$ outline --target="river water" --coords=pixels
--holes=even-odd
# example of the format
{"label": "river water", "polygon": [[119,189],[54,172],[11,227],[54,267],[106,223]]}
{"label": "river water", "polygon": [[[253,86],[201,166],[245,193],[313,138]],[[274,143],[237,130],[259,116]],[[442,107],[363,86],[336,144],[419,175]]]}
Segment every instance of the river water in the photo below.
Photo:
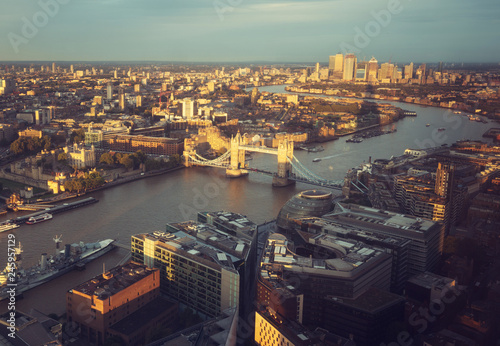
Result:
{"label": "river water", "polygon": [[[7,261],[7,235],[12,232],[23,247],[23,266],[30,266],[38,261],[41,253],[46,252],[50,255],[55,249],[53,239],[55,235],[62,235],[63,244],[82,241],[89,242],[110,238],[117,239],[121,244],[130,245],[130,235],[164,229],[166,224],[195,218],[198,211],[228,210],[246,215],[257,224],[275,218],[283,204],[296,193],[312,187],[302,184],[281,188],[272,188],[271,177],[254,173],[238,179],[226,179],[222,169],[195,167],[135,181],[88,195],[99,199],[97,203],[53,216],[53,220],[33,225],[24,225],[13,231],[0,233],[0,267]],[[483,139],[482,135],[487,129],[497,124],[491,123],[470,122],[465,116],[452,114],[444,109],[393,102],[398,107],[417,112],[418,117],[408,117],[396,123],[397,132],[368,139],[361,143],[346,143],[347,136],[321,145],[326,149],[319,153],[295,152],[295,156],[309,169],[322,177],[332,180],[339,180],[343,178],[347,170],[369,159],[388,158],[393,155],[401,155],[406,148],[419,148],[452,143],[461,139]],[[88,265],[86,271],[70,273],[26,293],[24,298],[16,303],[19,310],[28,311],[32,306],[45,313],[63,314],[65,309],[64,292],[102,271],[103,262],[108,269],[115,265],[127,255],[127,250],[118,248]],[[275,157],[254,153],[249,166],[276,171],[277,163]],[[284,86],[259,87],[259,91],[284,92]],[[3,220],[23,215],[18,213],[9,213],[0,217]],[[6,310],[6,302],[0,302],[0,311]],[[313,158],[323,158],[320,162],[312,163]],[[437,132],[439,127],[444,127],[447,131]]]}

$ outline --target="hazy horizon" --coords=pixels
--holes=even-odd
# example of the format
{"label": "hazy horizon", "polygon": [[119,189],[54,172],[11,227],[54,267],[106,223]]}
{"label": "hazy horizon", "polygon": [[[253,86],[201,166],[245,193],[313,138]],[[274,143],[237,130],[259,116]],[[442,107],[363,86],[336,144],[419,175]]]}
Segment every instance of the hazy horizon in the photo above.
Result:
{"label": "hazy horizon", "polygon": [[36,1],[21,0],[1,3],[0,40],[1,46],[0,61],[135,62],[140,61],[194,63],[326,63],[329,56],[341,52],[353,52],[360,58],[373,56],[379,61],[412,62],[496,63],[500,62],[500,46],[496,44],[500,13],[500,6],[497,0],[482,0],[475,2],[460,0],[422,1],[402,0],[325,0],[307,1],[289,0],[279,1],[249,0],[179,1],[144,0],[140,2],[131,0],[40,0]]}

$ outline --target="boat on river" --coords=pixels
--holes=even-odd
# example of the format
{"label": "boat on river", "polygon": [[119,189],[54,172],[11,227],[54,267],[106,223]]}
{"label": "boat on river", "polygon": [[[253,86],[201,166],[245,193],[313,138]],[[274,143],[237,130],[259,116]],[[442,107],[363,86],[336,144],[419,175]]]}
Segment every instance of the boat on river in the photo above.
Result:
{"label": "boat on river", "polygon": [[26,224],[30,224],[28,225],[34,224],[52,219],[53,217],[52,215],[48,213],[45,213],[43,214],[31,217],[26,222]]}
{"label": "boat on river", "polygon": [[13,229],[19,228],[21,226],[17,224],[10,221],[10,220],[1,224],[0,225],[0,233],[3,232],[9,231]]}
{"label": "boat on river", "polygon": [[93,243],[84,243],[66,244],[64,249],[59,249],[59,245],[61,236],[53,238],[56,244],[56,249],[54,254],[50,255],[43,253],[39,262],[34,266],[27,268],[22,268],[22,247],[20,243],[14,248],[13,261],[8,263],[4,270],[0,274],[0,300],[21,295],[22,293],[52,280],[75,269],[83,267],[87,263],[103,255],[111,250],[115,247],[113,238]]}

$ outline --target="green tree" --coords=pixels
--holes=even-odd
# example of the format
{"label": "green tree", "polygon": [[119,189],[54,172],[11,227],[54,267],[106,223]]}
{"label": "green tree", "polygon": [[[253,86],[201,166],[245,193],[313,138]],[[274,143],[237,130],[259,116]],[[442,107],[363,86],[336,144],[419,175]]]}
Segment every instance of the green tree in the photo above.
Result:
{"label": "green tree", "polygon": [[115,162],[113,155],[109,153],[103,153],[100,158],[99,161],[99,163],[103,163],[109,165],[113,165]]}
{"label": "green tree", "polygon": [[85,129],[79,129],[77,130],[72,132],[70,138],[70,142],[73,143],[79,143],[84,142],[85,138]]}
{"label": "green tree", "polygon": [[132,168],[134,166],[134,162],[132,158],[128,155],[125,155],[121,157],[119,163],[124,166],[128,169]]}
{"label": "green tree", "polygon": [[61,162],[66,162],[68,159],[68,154],[64,152],[59,154],[57,160]]}

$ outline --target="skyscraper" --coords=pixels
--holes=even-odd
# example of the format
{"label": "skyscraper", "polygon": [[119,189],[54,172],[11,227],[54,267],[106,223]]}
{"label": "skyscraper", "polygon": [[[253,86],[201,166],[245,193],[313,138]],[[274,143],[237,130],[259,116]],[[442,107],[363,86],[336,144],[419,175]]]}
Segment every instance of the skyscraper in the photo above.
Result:
{"label": "skyscraper", "polygon": [[444,163],[438,162],[438,168],[436,172],[435,190],[435,194],[441,197],[445,198],[450,199],[453,186],[454,169],[454,165],[449,163]]}
{"label": "skyscraper", "polygon": [[74,71],[74,67],[72,64],[70,67],[70,71],[73,75]]}
{"label": "skyscraper", "polygon": [[329,56],[329,70],[332,70],[332,72],[335,68],[335,57],[337,56]]}
{"label": "skyscraper", "polygon": [[112,99],[113,95],[113,85],[110,83],[108,83],[107,86],[107,99],[110,100]]}
{"label": "skyscraper", "polygon": [[367,70],[367,79],[369,82],[373,82],[377,80],[378,64],[378,62],[373,56],[368,63]]}
{"label": "skyscraper", "polygon": [[194,102],[192,99],[188,98],[187,98],[182,101],[182,114],[183,118],[189,120],[193,118],[194,112]]}
{"label": "skyscraper", "polygon": [[121,91],[120,89],[119,100],[119,106],[121,110],[125,110],[125,96],[122,89]]}
{"label": "skyscraper", "polygon": [[339,53],[335,55],[335,60],[334,71],[337,72],[343,72],[344,68],[344,58],[343,54]]}
{"label": "skyscraper", "polygon": [[409,65],[405,65],[404,70],[404,78],[407,79],[412,79],[413,77],[413,63],[412,61]]}
{"label": "skyscraper", "polygon": [[54,61],[52,64],[52,73],[55,73],[56,71],[56,65]]}
{"label": "skyscraper", "polygon": [[355,72],[357,64],[357,59],[355,55],[353,54],[348,54],[345,56],[344,63],[343,78],[341,79],[348,81],[352,81],[355,77]]}

